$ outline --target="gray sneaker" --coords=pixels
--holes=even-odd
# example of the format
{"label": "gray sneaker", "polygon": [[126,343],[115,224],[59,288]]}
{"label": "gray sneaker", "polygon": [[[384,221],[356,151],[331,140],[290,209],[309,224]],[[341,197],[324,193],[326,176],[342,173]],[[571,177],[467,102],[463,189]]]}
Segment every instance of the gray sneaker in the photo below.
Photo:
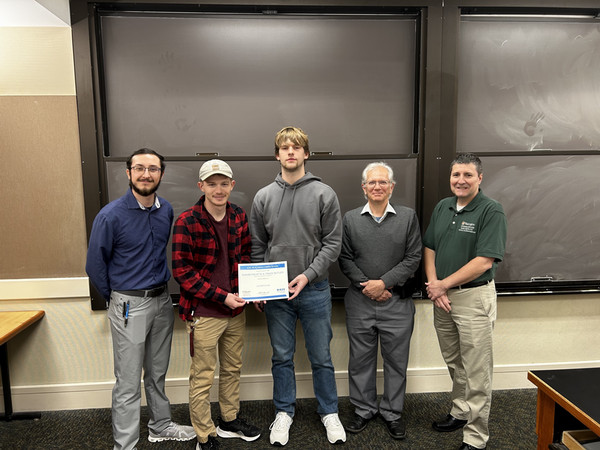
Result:
{"label": "gray sneaker", "polygon": [[174,422],[170,422],[170,423],[159,435],[149,430],[149,434],[148,439],[151,442],[158,442],[170,440],[183,441],[187,441],[195,438],[196,434],[192,426],[180,425]]}

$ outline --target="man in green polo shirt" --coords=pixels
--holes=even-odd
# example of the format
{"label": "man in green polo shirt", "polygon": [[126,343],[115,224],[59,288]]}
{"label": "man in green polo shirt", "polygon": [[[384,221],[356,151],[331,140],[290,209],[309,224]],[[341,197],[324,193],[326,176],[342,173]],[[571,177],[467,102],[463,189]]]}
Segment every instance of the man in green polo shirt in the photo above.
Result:
{"label": "man in green polo shirt", "polygon": [[485,449],[489,438],[488,421],[491,403],[493,366],[492,332],[496,316],[496,296],[494,276],[498,262],[502,261],[505,250],[507,227],[506,217],[500,204],[484,195],[479,188],[483,177],[481,160],[475,154],[458,154],[451,165],[450,186],[454,196],[443,199],[436,205],[423,240],[424,246],[424,266],[427,279],[427,292],[434,305],[434,322],[441,351],[453,382],[451,410],[447,416],[433,423],[435,431],[450,432],[463,428],[463,443],[458,450]]}

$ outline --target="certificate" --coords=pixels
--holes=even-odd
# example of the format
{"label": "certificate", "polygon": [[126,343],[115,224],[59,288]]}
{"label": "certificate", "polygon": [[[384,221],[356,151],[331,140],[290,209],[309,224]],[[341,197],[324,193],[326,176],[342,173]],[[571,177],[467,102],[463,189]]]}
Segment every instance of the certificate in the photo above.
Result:
{"label": "certificate", "polygon": [[287,261],[278,262],[243,264],[238,264],[239,297],[247,301],[263,301],[289,298],[288,284]]}

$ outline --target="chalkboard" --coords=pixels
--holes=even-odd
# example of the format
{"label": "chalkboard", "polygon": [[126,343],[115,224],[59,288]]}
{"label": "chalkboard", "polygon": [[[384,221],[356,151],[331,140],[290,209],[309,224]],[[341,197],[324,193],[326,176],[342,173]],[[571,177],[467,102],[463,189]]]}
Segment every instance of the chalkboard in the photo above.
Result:
{"label": "chalkboard", "polygon": [[416,20],[414,16],[385,15],[381,16],[274,14],[234,14],[179,15],[139,13],[103,16],[101,20],[106,118],[106,156],[127,156],[132,149],[144,146],[160,149],[165,156],[193,157],[197,155],[242,156],[253,157],[271,145],[276,130],[289,125],[301,126],[319,146],[321,151],[335,156],[370,154],[408,155],[413,153],[416,56]]}
{"label": "chalkboard", "polygon": [[470,19],[467,15],[460,24],[459,49],[457,147],[458,151],[483,152],[551,150],[555,151],[600,150],[600,23],[596,20],[523,19],[517,20],[504,18],[488,19]]}
{"label": "chalkboard", "polygon": [[458,61],[457,128],[457,151],[475,152],[481,156],[484,164],[483,192],[503,204],[508,220],[508,239],[505,260],[498,268],[497,281],[508,283],[538,282],[550,286],[553,282],[568,283],[586,282],[600,279],[600,204],[599,200],[600,186],[600,113],[600,23],[593,19],[566,17],[465,16],[460,21]]}
{"label": "chalkboard", "polygon": [[597,280],[600,276],[600,157],[596,155],[550,156],[531,155],[516,157],[483,157],[484,174],[481,186],[484,193],[502,204],[508,219],[508,238],[505,259],[498,267],[496,280],[500,282],[518,282],[544,278],[555,281]]}

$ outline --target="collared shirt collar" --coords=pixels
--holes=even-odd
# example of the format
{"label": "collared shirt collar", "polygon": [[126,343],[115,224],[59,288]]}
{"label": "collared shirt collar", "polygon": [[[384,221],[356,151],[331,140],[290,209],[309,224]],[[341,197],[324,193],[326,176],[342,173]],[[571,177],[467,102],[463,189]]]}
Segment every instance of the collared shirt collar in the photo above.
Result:
{"label": "collared shirt collar", "polygon": [[[477,194],[476,195],[468,204],[463,207],[460,211],[471,211],[481,202],[483,197],[484,197],[483,193],[481,189],[479,189]],[[453,207],[459,213],[456,201]]]}
{"label": "collared shirt collar", "polygon": [[[159,202],[159,198],[155,193],[154,206],[157,209],[161,207],[160,200]],[[140,208],[144,210],[151,209],[151,208],[152,207],[148,208],[144,206],[138,201]]]}
{"label": "collared shirt collar", "polygon": [[[141,204],[133,194],[131,187],[129,190],[129,194],[137,204],[138,205],[140,209],[145,210],[151,209],[151,207],[149,208],[146,207]],[[158,195],[154,194],[154,202],[153,206],[157,208],[157,209],[161,207],[161,204]],[[130,202],[129,206],[130,210],[133,206]]]}
{"label": "collared shirt collar", "polygon": [[395,210],[389,202],[388,203],[385,210],[383,215],[382,216],[378,218],[374,215],[370,209],[369,203],[367,201],[367,203],[363,208],[361,212],[361,216],[363,214],[369,213],[374,220],[379,223],[383,221],[387,215],[389,213],[396,214]]}

